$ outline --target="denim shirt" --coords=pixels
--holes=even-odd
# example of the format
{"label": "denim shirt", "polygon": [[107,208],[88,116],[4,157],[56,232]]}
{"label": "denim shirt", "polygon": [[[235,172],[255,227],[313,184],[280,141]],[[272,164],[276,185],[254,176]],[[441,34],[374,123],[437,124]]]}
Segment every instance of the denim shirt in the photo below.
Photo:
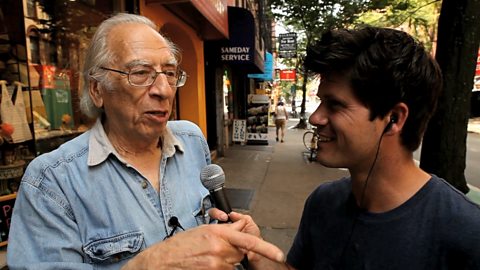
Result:
{"label": "denim shirt", "polygon": [[210,222],[206,212],[211,206],[208,189],[204,188],[200,180],[200,171],[211,162],[209,148],[198,126],[186,121],[169,121],[166,132],[160,139],[162,147],[162,156],[159,170],[160,180],[160,189],[159,194],[144,176],[131,165],[124,161],[111,145],[99,119],[92,129],[64,144],[54,151],[40,156],[31,162],[24,174],[14,207],[8,243],[7,262],[10,269],[118,269],[134,256],[144,249],[164,239],[174,230],[168,224],[168,220],[173,216],[177,217],[180,224],[185,230],[203,224]]}

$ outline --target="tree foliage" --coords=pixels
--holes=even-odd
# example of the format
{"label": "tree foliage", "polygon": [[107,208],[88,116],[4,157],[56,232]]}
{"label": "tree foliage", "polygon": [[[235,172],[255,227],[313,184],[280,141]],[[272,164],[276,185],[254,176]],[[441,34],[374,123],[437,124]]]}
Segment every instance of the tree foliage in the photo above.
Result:
{"label": "tree foliage", "polygon": [[431,50],[433,45],[436,40],[436,33],[439,11],[440,13],[441,0],[392,0],[385,8],[373,10],[366,12],[359,17],[358,22],[360,22],[375,26],[382,27],[400,28],[414,36],[424,44],[427,49]]}

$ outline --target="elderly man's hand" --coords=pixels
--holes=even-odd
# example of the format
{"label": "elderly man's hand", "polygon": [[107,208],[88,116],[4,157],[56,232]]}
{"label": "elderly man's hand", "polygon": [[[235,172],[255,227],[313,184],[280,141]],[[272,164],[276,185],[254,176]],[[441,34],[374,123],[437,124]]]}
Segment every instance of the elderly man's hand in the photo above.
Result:
{"label": "elderly man's hand", "polygon": [[275,261],[281,262],[285,259],[283,252],[275,246],[255,236],[241,231],[248,229],[248,225],[246,219],[241,219],[233,223],[226,224],[203,225],[187,231],[179,233],[172,237],[162,242],[156,244],[148,248],[132,259],[122,268],[123,270],[134,269],[224,269],[232,270],[234,265],[242,260],[246,252],[254,252]]}
{"label": "elderly man's hand", "polygon": [[260,231],[258,227],[251,217],[252,216],[241,214],[236,212],[232,212],[228,215],[224,212],[216,208],[213,208],[209,210],[209,216],[220,221],[228,221],[229,219],[233,222],[236,222],[242,220],[245,222],[245,227],[241,231],[255,236],[260,237]]}

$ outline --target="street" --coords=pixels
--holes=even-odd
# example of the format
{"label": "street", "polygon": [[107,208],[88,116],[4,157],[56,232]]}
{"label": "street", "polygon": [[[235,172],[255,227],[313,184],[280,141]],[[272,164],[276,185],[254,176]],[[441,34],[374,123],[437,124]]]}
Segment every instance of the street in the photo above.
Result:
{"label": "street", "polygon": [[[480,164],[480,133],[468,132],[467,135],[467,147],[466,164],[465,175],[467,183],[475,187],[480,188],[480,168],[478,164]],[[414,153],[414,158],[418,163],[420,159],[420,149]]]}

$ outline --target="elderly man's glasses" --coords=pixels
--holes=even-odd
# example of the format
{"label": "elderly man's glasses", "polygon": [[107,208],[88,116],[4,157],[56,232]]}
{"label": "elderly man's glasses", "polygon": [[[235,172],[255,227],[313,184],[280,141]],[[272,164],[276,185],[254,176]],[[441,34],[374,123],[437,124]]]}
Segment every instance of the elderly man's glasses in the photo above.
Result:
{"label": "elderly man's glasses", "polygon": [[138,66],[130,69],[129,72],[126,72],[114,69],[103,67],[99,67],[104,70],[120,73],[128,76],[128,81],[130,85],[140,87],[147,87],[152,85],[155,81],[159,74],[163,74],[166,78],[168,83],[171,87],[180,87],[184,85],[187,79],[187,75],[185,71],[177,69],[173,70],[168,70],[157,72],[153,67],[147,66]]}

